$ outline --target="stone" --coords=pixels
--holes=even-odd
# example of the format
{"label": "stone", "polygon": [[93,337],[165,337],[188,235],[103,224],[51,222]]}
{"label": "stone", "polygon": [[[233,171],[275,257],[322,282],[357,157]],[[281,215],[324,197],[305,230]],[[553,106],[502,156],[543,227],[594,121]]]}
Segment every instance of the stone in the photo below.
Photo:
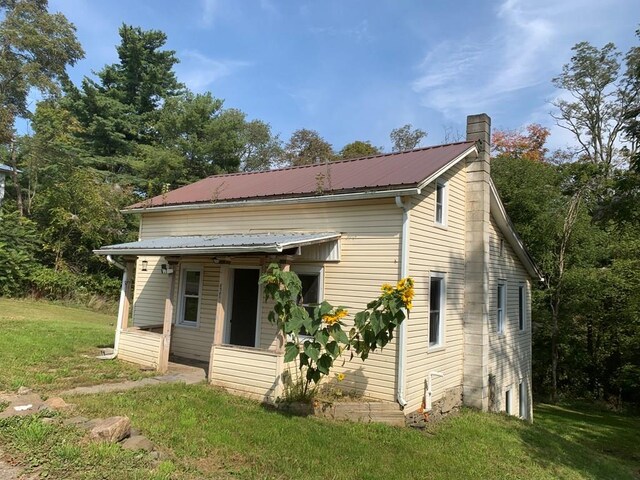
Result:
{"label": "stone", "polygon": [[129,435],[131,427],[131,422],[128,417],[120,416],[113,417],[110,417],[96,424],[90,431],[90,438],[93,440],[114,443],[118,442],[125,438]]}
{"label": "stone", "polygon": [[53,397],[51,398],[50,398],[44,402],[46,406],[54,410],[59,410],[64,409],[69,407],[69,406],[62,398],[58,397]]}
{"label": "stone", "polygon": [[51,417],[45,417],[40,419],[43,424],[52,425],[58,424],[58,419]]}
{"label": "stone", "polygon": [[22,386],[17,390],[17,394],[20,395],[27,395],[31,393],[32,393],[32,389],[29,388],[24,386]]}
{"label": "stone", "polygon": [[136,436],[141,435],[141,431],[139,429],[132,427],[130,431],[130,436],[132,437]]}
{"label": "stone", "polygon": [[459,388],[455,388],[447,391],[443,399],[441,411],[444,414],[449,412],[461,405],[461,392]]}
{"label": "stone", "polygon": [[121,444],[124,449],[133,450],[143,450],[149,452],[153,451],[155,448],[155,444],[145,437],[141,435],[135,435],[125,439]]}

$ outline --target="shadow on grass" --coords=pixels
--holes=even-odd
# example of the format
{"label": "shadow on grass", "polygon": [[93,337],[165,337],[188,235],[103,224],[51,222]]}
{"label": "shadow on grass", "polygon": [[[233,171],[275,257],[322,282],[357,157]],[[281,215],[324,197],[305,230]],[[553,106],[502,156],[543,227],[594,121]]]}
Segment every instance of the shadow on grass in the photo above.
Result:
{"label": "shadow on grass", "polygon": [[576,408],[569,406],[538,405],[533,426],[519,430],[521,437],[527,446],[530,455],[534,461],[553,471],[555,464],[561,464],[587,477],[596,478],[635,479],[640,478],[640,454],[638,448],[640,441],[640,418],[595,410],[589,411],[587,406],[582,405]]}

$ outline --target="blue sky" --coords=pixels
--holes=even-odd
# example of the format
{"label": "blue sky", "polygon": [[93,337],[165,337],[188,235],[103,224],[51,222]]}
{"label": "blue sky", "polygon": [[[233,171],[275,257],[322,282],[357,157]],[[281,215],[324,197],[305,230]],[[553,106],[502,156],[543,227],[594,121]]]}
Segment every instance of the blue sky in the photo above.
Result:
{"label": "blue sky", "polygon": [[225,99],[225,106],[242,109],[250,117],[267,121],[284,140],[297,128],[314,128],[337,149],[357,138],[390,149],[389,131],[408,122],[429,132],[425,145],[444,142],[446,130],[463,135],[466,115],[486,111],[492,118],[494,128],[516,128],[534,121],[552,128],[551,146],[562,146],[570,137],[552,124],[549,101],[558,95],[550,81],[570,58],[572,45],[584,39],[598,46],[612,40],[622,51],[637,43],[634,33],[640,22],[639,0],[465,0],[395,1],[351,0],[301,1],[251,0],[108,0],[50,0],[50,10],[63,12],[75,25],[87,56],[70,71],[75,82],[117,59],[118,27],[123,23],[164,31],[168,36],[167,48],[176,50],[181,62],[176,69],[180,80],[196,92],[210,91],[217,97]]}

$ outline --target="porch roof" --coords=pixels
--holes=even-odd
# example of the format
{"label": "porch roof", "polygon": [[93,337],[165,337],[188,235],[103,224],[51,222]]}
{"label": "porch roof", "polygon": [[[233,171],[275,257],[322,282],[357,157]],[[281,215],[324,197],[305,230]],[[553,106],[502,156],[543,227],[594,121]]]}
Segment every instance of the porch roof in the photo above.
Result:
{"label": "porch roof", "polygon": [[204,255],[213,254],[222,255],[246,253],[280,253],[286,250],[303,246],[323,243],[339,239],[342,234],[334,232],[299,233],[295,232],[278,232],[274,233],[245,233],[199,236],[170,236],[105,246],[93,252],[100,255],[156,255],[160,256],[175,255]]}

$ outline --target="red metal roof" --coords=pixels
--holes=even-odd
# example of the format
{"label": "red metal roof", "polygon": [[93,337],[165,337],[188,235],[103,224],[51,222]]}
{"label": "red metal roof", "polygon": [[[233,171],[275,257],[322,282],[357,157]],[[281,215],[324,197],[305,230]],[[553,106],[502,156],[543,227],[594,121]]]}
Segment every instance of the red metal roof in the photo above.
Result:
{"label": "red metal roof", "polygon": [[450,144],[423,148],[404,152],[385,154],[369,157],[260,172],[241,173],[212,176],[162,195],[131,205],[130,209],[187,204],[285,197],[311,196],[416,186],[473,146],[475,142],[459,142]]}

